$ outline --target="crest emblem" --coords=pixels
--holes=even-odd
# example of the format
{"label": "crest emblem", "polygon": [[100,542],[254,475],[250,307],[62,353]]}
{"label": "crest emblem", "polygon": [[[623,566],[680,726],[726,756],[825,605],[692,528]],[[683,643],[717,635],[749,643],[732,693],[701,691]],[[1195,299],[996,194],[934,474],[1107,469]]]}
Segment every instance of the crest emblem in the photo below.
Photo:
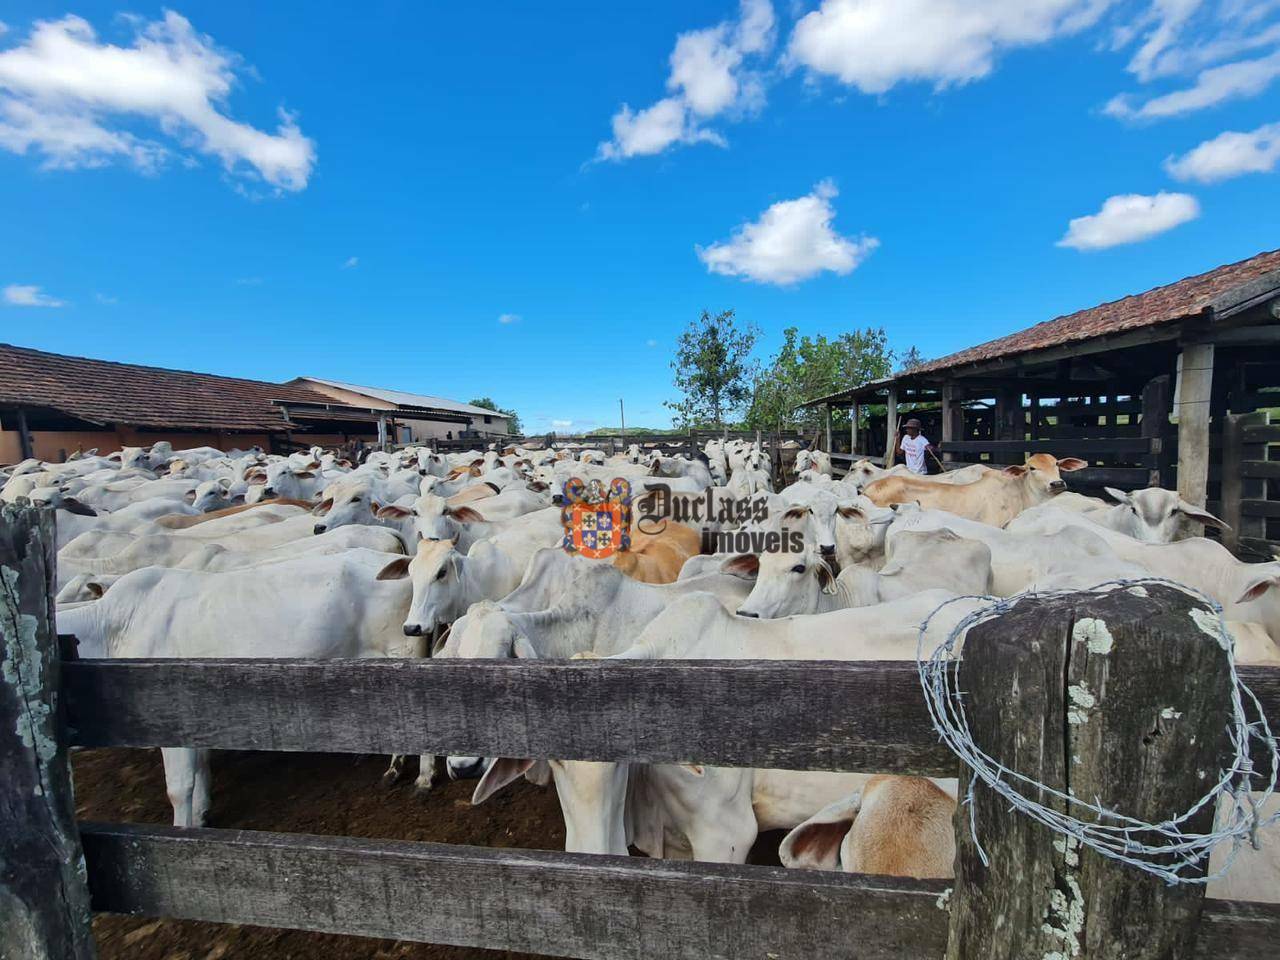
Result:
{"label": "crest emblem", "polygon": [[632,512],[630,483],[622,478],[614,478],[607,486],[600,480],[594,479],[586,483],[575,477],[566,482],[564,489],[566,503],[560,512],[564,531],[563,548],[570,553],[575,553],[590,559],[603,559],[629,549]]}

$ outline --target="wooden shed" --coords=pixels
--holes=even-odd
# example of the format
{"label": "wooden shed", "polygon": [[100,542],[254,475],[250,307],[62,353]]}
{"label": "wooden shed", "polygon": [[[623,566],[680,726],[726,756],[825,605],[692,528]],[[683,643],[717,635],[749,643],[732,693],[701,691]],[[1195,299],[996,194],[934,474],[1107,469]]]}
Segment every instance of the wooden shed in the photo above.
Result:
{"label": "wooden shed", "polygon": [[[947,462],[1019,463],[1032,452],[1087,458],[1090,468],[1069,475],[1070,485],[1095,494],[1102,486],[1176,488],[1185,500],[1214,512],[1231,525],[1223,540],[1242,556],[1270,558],[1280,546],[1280,251],[1271,251],[1148,291],[1057,318],[935,360],[903,373],[808,401],[804,406],[826,408],[828,445],[838,462],[865,456],[880,464],[889,456],[901,417],[921,419],[925,435],[939,445]],[[850,437],[831,436],[830,409],[852,408]]]}

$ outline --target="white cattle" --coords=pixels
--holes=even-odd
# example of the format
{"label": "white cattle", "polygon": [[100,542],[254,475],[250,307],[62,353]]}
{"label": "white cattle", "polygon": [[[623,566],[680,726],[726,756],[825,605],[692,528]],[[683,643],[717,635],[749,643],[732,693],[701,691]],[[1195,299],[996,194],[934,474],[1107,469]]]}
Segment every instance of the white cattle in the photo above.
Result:
{"label": "white cattle", "polygon": [[[1228,524],[1213,515],[1182,500],[1177,492],[1156,487],[1137,490],[1128,493],[1108,486],[1105,491],[1119,503],[1109,509],[1087,512],[1082,515],[1108,528],[1147,543],[1169,543],[1187,536],[1187,526],[1195,524],[1226,529]],[[1057,506],[1057,498],[1049,504]]]}
{"label": "white cattle", "polygon": [[[791,828],[862,784],[866,778],[850,774],[824,774],[667,765],[652,766],[551,760],[550,765],[566,824],[566,851],[625,855],[629,842],[652,855],[663,856],[667,846],[687,850],[698,860],[743,862],[759,830]],[[627,659],[914,659],[920,621],[952,596],[944,591],[927,591],[912,598],[876,607],[767,621],[733,617],[716,597],[698,592],[673,601],[644,628],[633,645],[616,656]],[[530,768],[534,761],[501,759],[491,764],[476,789],[472,802],[480,802]],[[930,624],[930,642],[946,635],[974,603],[958,600],[941,608]],[[516,643],[516,652],[523,656],[565,656],[565,647],[547,654],[534,643]]]}
{"label": "white cattle", "polygon": [[960,537],[949,530],[903,533],[895,542],[893,555],[879,572],[853,565],[834,576],[827,564],[810,550],[800,555],[774,554],[735,558],[726,565],[726,572],[748,572],[754,564],[757,573],[753,591],[737,612],[741,616],[766,619],[872,605],[905,598],[929,589],[943,589],[958,595],[987,595],[991,578],[991,551],[984,543]]}
{"label": "white cattle", "polygon": [[[308,555],[276,564],[222,573],[146,567],[121,577],[101,600],[58,613],[58,630],[77,635],[82,658],[191,657],[416,657],[422,654],[418,644],[403,635],[402,625],[411,594],[408,581],[379,579],[378,575],[394,557],[368,550],[350,550],[334,555]],[[203,825],[209,808],[210,780],[208,750],[163,749],[167,790],[177,826]]]}
{"label": "white cattle", "polygon": [[833,469],[830,455],[822,451],[814,450],[800,450],[796,457],[793,468],[796,474],[807,471],[827,476],[833,476]]}
{"label": "white cattle", "polygon": [[891,508],[878,506],[864,496],[860,496],[850,501],[843,503],[837,509],[835,523],[836,557],[841,570],[856,565],[878,570],[884,563],[886,533],[895,516],[895,511]]}

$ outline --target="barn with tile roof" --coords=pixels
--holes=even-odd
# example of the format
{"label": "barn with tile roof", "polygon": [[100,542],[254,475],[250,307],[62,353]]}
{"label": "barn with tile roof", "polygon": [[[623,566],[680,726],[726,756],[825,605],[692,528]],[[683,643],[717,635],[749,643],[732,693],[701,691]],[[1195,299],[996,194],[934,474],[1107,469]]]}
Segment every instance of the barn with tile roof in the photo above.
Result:
{"label": "barn with tile roof", "polygon": [[[1068,476],[1071,485],[1095,494],[1104,485],[1128,488],[1156,485],[1178,489],[1183,499],[1216,513],[1232,525],[1223,539],[1243,556],[1270,556],[1280,541],[1280,249],[1140,293],[1043,322],[884,378],[810,400],[804,405],[826,410],[826,441],[837,463],[865,457],[879,464],[893,458],[894,440],[905,413],[922,421],[924,433],[940,447],[946,468],[970,462],[1021,463],[1029,453],[1044,452],[1087,459],[1091,467]],[[848,436],[832,436],[831,409],[852,411]]]}

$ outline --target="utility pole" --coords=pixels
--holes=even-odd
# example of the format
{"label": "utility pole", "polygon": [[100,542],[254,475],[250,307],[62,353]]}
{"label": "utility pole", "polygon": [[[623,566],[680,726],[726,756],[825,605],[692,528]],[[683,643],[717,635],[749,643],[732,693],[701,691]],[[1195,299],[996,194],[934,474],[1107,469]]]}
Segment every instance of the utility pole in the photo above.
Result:
{"label": "utility pole", "polygon": [[624,438],[626,437],[625,415],[623,399],[619,398],[620,417],[621,425],[621,431]]}

